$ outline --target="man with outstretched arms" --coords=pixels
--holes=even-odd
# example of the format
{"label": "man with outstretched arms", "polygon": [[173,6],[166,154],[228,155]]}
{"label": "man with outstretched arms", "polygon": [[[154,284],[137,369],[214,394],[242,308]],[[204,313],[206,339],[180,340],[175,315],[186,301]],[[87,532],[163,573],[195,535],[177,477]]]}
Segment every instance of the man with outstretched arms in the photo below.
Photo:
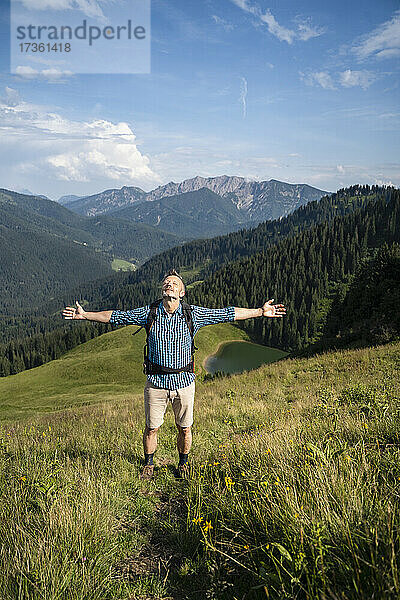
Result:
{"label": "man with outstretched arms", "polygon": [[188,456],[192,442],[193,407],[195,388],[195,378],[193,358],[194,348],[193,338],[201,327],[219,323],[258,317],[282,317],[287,313],[283,304],[272,305],[273,299],[268,301],[260,308],[241,308],[230,306],[225,308],[215,309],[186,304],[183,300],[185,293],[184,282],[175,270],[171,270],[164,279],[162,285],[162,301],[128,311],[113,310],[97,312],[86,312],[77,301],[75,307],[66,307],[63,311],[64,319],[83,319],[111,324],[115,326],[135,324],[146,328],[148,334],[145,358],[146,385],[144,389],[145,425],[143,440],[145,462],[141,479],[151,479],[154,471],[153,457],[157,446],[157,433],[163,422],[168,401],[171,401],[178,431],[177,444],[179,455],[178,476],[186,478],[189,472],[188,465]]}

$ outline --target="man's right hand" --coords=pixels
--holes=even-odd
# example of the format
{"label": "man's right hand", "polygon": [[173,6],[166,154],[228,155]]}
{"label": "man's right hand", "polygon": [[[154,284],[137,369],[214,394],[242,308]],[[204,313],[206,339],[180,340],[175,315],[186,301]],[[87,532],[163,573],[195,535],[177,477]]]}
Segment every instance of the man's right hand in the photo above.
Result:
{"label": "man's right hand", "polygon": [[76,301],[77,308],[67,306],[62,312],[62,314],[65,319],[69,319],[80,320],[85,319],[85,312],[80,304]]}

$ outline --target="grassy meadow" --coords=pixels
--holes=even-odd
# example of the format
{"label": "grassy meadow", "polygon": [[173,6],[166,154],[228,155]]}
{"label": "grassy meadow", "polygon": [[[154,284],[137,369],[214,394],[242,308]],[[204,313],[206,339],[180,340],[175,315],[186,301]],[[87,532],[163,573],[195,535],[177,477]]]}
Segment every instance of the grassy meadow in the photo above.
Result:
{"label": "grassy meadow", "polygon": [[[399,398],[400,342],[374,348],[333,352],[304,359],[287,358],[247,373],[206,381],[198,377],[191,459],[193,475],[190,481],[175,480],[176,434],[170,407],[160,433],[154,481],[141,483],[143,414],[141,358],[143,332],[131,338],[132,327],[127,327],[87,342],[55,362],[0,380],[3,420],[0,429],[1,500],[0,505],[0,599],[36,600],[255,599],[394,599],[400,596],[399,567],[400,421]],[[203,329],[196,338],[198,370],[206,355],[223,339],[246,339],[244,332],[228,324]]]}
{"label": "grassy meadow", "polygon": [[112,261],[111,265],[113,270],[116,271],[132,271],[136,270],[136,266],[132,263],[123,259],[115,258]]}

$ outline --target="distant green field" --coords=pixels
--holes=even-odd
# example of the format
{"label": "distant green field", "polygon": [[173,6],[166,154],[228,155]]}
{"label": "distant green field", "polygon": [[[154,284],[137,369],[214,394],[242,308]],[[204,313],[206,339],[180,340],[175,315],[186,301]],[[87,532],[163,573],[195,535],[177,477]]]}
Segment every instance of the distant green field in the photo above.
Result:
{"label": "distant green field", "polygon": [[186,283],[187,282],[192,282],[197,279],[197,277],[200,272],[207,264],[211,262],[211,259],[208,259],[196,267],[191,269],[187,268],[182,268],[180,271],[180,275]]}
{"label": "distant green field", "polygon": [[[0,420],[9,419],[19,419],[41,413],[114,400],[118,398],[127,399],[143,389],[145,382],[145,376],[142,371],[143,353],[145,334],[144,330],[133,337],[132,333],[137,330],[137,326],[127,326],[102,335],[75,348],[59,359],[45,364],[39,367],[0,379]],[[205,372],[201,364],[206,356],[215,351],[221,341],[234,340],[249,340],[247,334],[232,324],[227,323],[206,327],[200,330],[196,337],[196,344],[199,349],[196,353],[196,373],[201,374]],[[73,322],[70,327],[79,327],[79,322]]]}
{"label": "distant green field", "polygon": [[111,265],[113,270],[118,271],[133,271],[137,268],[134,264],[122,259],[120,259],[114,258]]}

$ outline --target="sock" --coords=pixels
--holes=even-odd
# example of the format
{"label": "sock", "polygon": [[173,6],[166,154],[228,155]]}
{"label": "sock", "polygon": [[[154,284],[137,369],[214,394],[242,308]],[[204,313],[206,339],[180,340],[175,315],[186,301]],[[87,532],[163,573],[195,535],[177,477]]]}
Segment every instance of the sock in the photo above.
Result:
{"label": "sock", "polygon": [[145,452],[145,465],[153,465],[153,459],[154,453],[150,454],[146,454]]}
{"label": "sock", "polygon": [[188,452],[187,454],[181,453],[179,451],[179,466],[181,466],[187,463],[188,461]]}

